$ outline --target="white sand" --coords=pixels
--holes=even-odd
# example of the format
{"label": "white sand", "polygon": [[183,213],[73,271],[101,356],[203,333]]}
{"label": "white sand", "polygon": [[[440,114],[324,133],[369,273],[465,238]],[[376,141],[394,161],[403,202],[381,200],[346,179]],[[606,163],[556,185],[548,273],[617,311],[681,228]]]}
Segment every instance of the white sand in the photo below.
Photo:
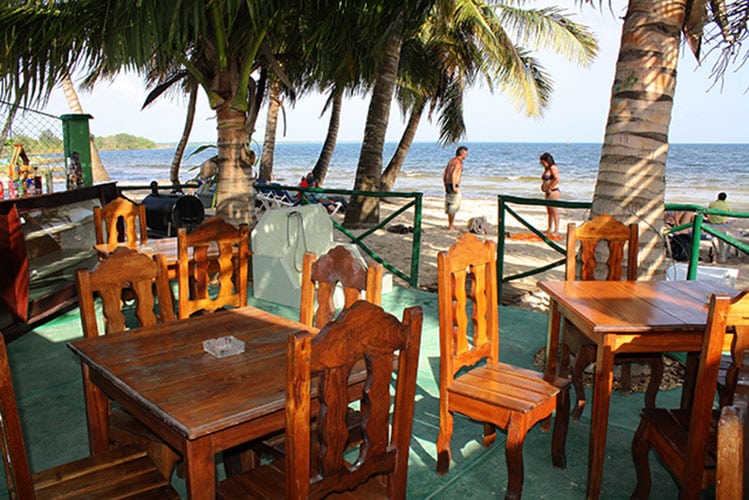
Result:
{"label": "white sand", "polygon": [[[446,249],[455,241],[458,233],[448,231],[442,198],[424,196],[419,287],[436,291],[436,254]],[[542,242],[506,239],[504,267],[504,276],[510,276],[557,260],[563,257]],[[376,253],[406,272],[410,270],[412,234],[397,234],[383,230],[379,230],[363,241]],[[517,305],[543,309],[545,302],[538,292],[535,282],[546,279],[563,279],[563,265],[538,275],[511,282],[511,286],[503,286],[503,302]],[[467,221],[473,217],[485,216],[490,224],[489,231],[486,237],[497,241],[498,225],[497,203],[495,199],[464,199],[456,220],[456,227],[466,227]],[[749,256],[742,253],[737,257],[732,253],[726,263],[713,265],[740,269],[736,288],[749,288]],[[541,230],[546,229],[546,210],[542,207],[513,205],[514,210],[522,217]],[[562,229],[569,222],[582,222],[587,219],[587,210],[564,209],[560,211]],[[398,225],[413,226],[414,210],[410,209],[390,222],[388,226]],[[402,202],[392,200],[381,204],[381,217],[383,218],[402,206]],[[508,215],[505,229],[512,234],[527,231],[516,219]],[[710,243],[703,241],[701,255],[706,259]],[[737,220],[734,229],[740,229]],[[749,221],[741,220],[745,225],[749,225]],[[564,242],[560,240],[559,245],[564,248]],[[342,234],[336,237],[343,242]],[[403,283],[396,278],[396,282]]]}

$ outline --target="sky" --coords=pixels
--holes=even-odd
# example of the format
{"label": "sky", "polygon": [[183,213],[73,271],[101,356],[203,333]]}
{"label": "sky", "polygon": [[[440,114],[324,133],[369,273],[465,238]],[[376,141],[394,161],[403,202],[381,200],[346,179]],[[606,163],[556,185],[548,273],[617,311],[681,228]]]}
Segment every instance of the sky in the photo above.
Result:
{"label": "sky", "polygon": [[[545,53],[535,54],[554,79],[554,93],[550,104],[541,118],[529,118],[517,111],[512,103],[497,90],[493,95],[484,85],[471,89],[466,96],[464,111],[467,133],[465,142],[602,142],[620,39],[624,0],[613,0],[613,15],[605,1],[603,11],[563,0],[555,2],[529,2],[527,6],[562,5],[576,22],[588,25],[599,39],[600,50],[594,63],[585,69],[553,54]],[[670,131],[670,143],[749,143],[749,129],[744,118],[749,115],[749,85],[746,68],[729,70],[722,85],[714,85],[710,75],[713,61],[708,60],[698,65],[690,51],[682,49],[678,69],[677,84]],[[141,111],[147,92],[140,78],[133,74],[123,74],[110,83],[102,81],[92,92],[80,91],[79,95],[84,111],[92,115],[91,132],[98,136],[126,133],[146,137],[160,143],[176,143],[182,134],[187,103],[183,96],[169,96]],[[286,106],[286,132],[283,136],[283,122],[279,117],[278,140],[282,142],[323,142],[330,114],[320,115],[326,98],[318,94],[300,97],[293,107]],[[343,105],[338,142],[361,142],[369,99],[365,96],[347,99]],[[209,108],[206,97],[201,92],[190,142],[216,143],[215,113]],[[399,141],[406,119],[393,104],[386,140]],[[438,126],[423,119],[415,139],[420,142],[437,142]],[[63,93],[59,90],[54,92],[45,110],[52,114],[69,113]],[[254,139],[261,143],[265,127],[265,106],[260,114]]]}

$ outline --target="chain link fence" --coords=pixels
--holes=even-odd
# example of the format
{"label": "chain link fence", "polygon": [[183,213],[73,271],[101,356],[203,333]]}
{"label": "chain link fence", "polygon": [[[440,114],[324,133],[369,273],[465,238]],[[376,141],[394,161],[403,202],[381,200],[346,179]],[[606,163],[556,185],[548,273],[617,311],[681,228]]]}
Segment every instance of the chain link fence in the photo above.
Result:
{"label": "chain link fence", "polygon": [[0,134],[0,169],[6,171],[14,152],[14,145],[22,144],[32,167],[38,167],[43,170],[49,169],[55,177],[64,176],[65,169],[62,121],[59,117],[4,101],[0,100],[0,123],[2,127]]}

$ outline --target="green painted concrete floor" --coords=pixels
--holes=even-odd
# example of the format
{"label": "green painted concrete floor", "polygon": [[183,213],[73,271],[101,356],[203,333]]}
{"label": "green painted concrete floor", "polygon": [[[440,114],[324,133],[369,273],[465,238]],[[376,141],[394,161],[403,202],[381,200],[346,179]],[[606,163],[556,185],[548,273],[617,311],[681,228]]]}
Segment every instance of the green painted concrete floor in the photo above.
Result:
{"label": "green painted concrete floor", "polygon": [[[399,318],[404,307],[419,305],[425,311],[408,478],[408,498],[491,498],[504,496],[507,477],[504,449],[504,434],[500,432],[494,445],[488,448],[481,447],[482,424],[460,417],[456,418],[452,445],[453,461],[448,475],[438,476],[435,472],[436,460],[435,445],[439,424],[438,399],[439,343],[437,294],[418,290],[396,288],[383,297],[383,306]],[[85,412],[79,361],[67,348],[66,343],[82,336],[78,310],[73,310],[9,343],[9,351],[13,377],[32,471],[41,470],[85,456],[88,452]],[[529,433],[524,446],[525,474],[523,495],[531,499],[553,499],[584,498],[586,486],[590,416],[587,408],[579,422],[570,422],[566,451],[568,468],[559,471],[552,466],[550,454],[550,433],[542,433],[538,426]],[[603,499],[627,498],[636,484],[630,452],[631,439],[638,422],[643,400],[641,392],[625,397],[616,391],[612,396],[602,494]],[[547,315],[503,306],[500,310],[500,357],[505,362],[532,368],[532,356],[545,342]],[[677,498],[678,492],[672,477],[652,458],[653,487],[652,498]],[[283,316],[297,319],[297,310],[253,299],[250,293],[250,304]],[[676,389],[659,393],[658,405],[677,407],[680,391]],[[4,478],[0,478],[0,497],[8,497]],[[174,476],[173,485],[184,493],[184,481]],[[219,478],[224,469],[219,466]]]}

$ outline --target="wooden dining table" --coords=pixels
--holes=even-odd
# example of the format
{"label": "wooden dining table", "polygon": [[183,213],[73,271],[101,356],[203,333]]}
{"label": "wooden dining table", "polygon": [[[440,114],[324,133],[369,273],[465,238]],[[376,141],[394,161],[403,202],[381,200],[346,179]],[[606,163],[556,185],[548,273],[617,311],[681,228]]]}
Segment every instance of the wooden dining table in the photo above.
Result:
{"label": "wooden dining table", "polygon": [[[168,270],[168,275],[169,279],[175,279],[177,274],[178,262],[178,242],[177,237],[166,237],[168,238],[150,239],[144,243],[138,242],[135,248],[138,252],[151,256],[158,254],[162,254],[166,258]],[[94,245],[94,248],[100,257],[103,259],[119,247],[127,244],[122,242],[109,242]],[[218,257],[218,246],[214,243],[209,246],[208,257]],[[187,249],[192,253],[192,248]]]}
{"label": "wooden dining table", "polygon": [[[181,454],[185,462],[187,489],[190,499],[214,499],[216,475],[214,454],[283,429],[285,425],[286,348],[288,335],[301,330],[314,331],[312,328],[252,307],[244,307],[133,330],[122,334],[80,339],[69,343],[69,348],[80,357],[83,367],[90,450],[93,455],[109,448],[108,417],[110,400],[115,401]],[[218,359],[204,350],[202,341],[230,334],[245,343],[245,352]],[[349,381],[351,399],[361,398],[365,374],[364,366],[353,370]],[[316,395],[316,384],[312,383],[312,397]]]}
{"label": "wooden dining table", "polygon": [[[568,320],[597,345],[589,449],[587,498],[600,498],[606,445],[606,436],[613,379],[613,363],[615,353],[627,353],[699,352],[706,324],[709,299],[712,293],[725,293],[733,296],[739,292],[713,281],[547,281],[539,283],[540,288],[548,293],[551,300],[550,305],[547,342],[546,377],[558,375],[560,339],[562,320]],[[682,405],[687,397],[689,383],[685,382]]]}

